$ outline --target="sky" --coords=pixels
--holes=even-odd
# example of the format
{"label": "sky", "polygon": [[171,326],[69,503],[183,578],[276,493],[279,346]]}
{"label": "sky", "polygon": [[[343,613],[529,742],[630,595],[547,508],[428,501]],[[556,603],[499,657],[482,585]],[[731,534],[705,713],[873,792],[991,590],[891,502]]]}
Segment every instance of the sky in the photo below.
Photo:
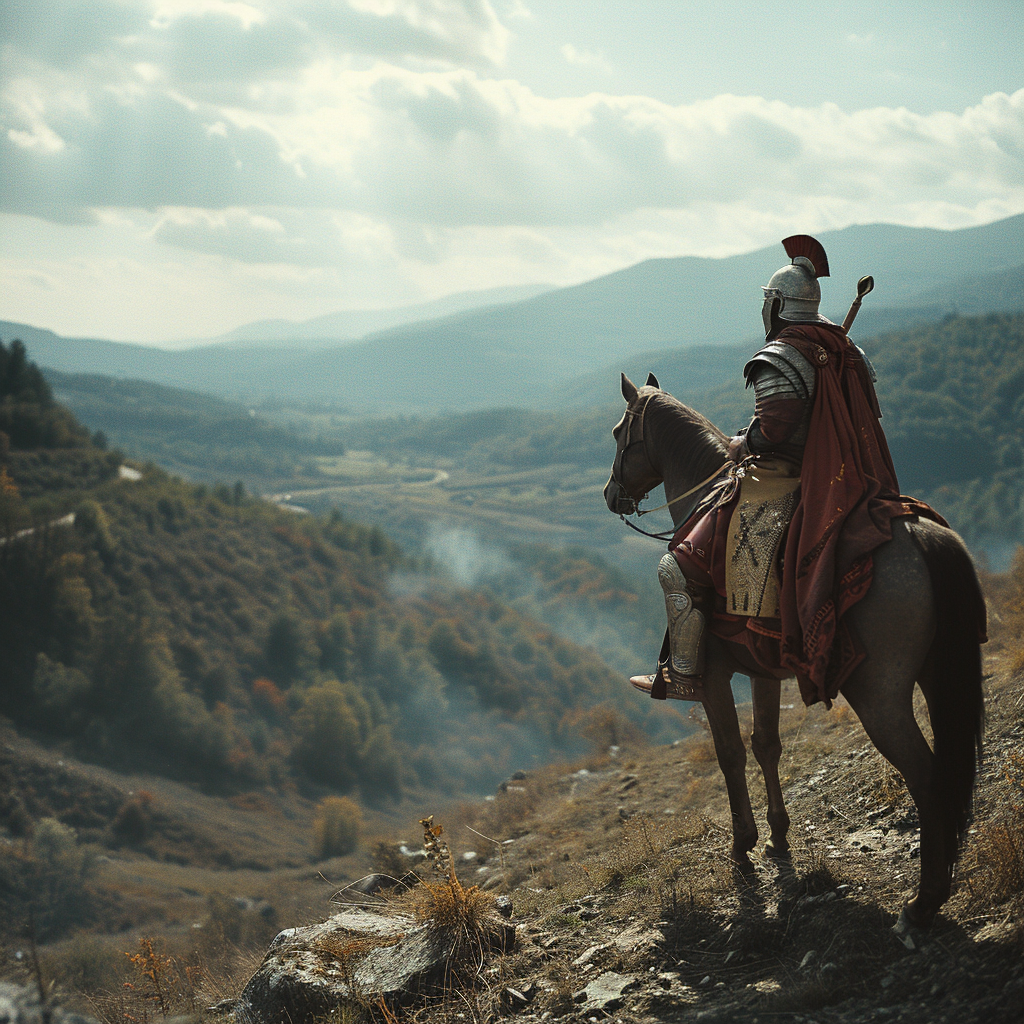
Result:
{"label": "sky", "polygon": [[262,318],[305,319],[341,310],[389,308],[468,290],[533,283],[570,285],[652,257],[733,255],[771,244],[785,236],[877,222],[951,229],[991,222],[1024,211],[1024,15],[1014,3],[877,2],[691,3],[675,0],[20,0],[0,6],[0,317],[67,334],[157,343],[216,335]]}

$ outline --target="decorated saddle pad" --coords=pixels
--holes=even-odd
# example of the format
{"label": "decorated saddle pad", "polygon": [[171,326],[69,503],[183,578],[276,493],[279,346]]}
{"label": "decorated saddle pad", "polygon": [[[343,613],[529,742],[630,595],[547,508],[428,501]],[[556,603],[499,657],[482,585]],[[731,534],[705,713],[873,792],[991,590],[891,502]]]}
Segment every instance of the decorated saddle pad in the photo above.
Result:
{"label": "decorated saddle pad", "polygon": [[726,610],[731,615],[779,618],[779,553],[783,538],[799,499],[799,467],[782,459],[763,458],[748,466],[740,482],[739,496],[730,520],[726,549]]}

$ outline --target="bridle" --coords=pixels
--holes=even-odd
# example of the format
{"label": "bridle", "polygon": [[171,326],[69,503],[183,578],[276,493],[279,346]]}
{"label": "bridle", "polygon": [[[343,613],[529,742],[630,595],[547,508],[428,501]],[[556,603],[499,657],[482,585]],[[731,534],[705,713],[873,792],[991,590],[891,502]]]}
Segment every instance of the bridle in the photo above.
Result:
{"label": "bridle", "polygon": [[[649,465],[653,465],[648,454],[644,426],[644,420],[647,406],[655,393],[646,395],[638,410],[627,408],[624,414],[626,425],[626,437],[621,447],[617,446],[611,472],[611,479],[619,489],[615,501],[615,510],[626,525],[642,535],[659,540],[668,540],[677,532],[677,527],[657,533],[650,533],[631,522],[625,517],[634,515],[638,517],[665,509],[690,496],[712,482],[726,469],[735,465],[731,459],[727,461],[704,480],[664,504],[651,509],[640,509],[639,504],[648,497],[648,491],[636,498],[629,494],[621,478],[622,462],[627,452],[637,445],[643,445],[643,453]],[[634,437],[634,430],[639,436]]]}
{"label": "bridle", "polygon": [[[633,498],[628,492],[621,478],[622,462],[627,452],[638,444],[643,446],[643,454],[650,465],[650,460],[647,452],[644,428],[644,419],[648,403],[653,397],[653,393],[646,396],[637,410],[633,410],[628,407],[625,411],[626,431],[624,443],[617,447],[611,471],[611,479],[617,485],[619,493],[616,499],[616,511],[624,521],[627,515],[642,515],[638,504],[647,497],[647,492],[638,498]],[[634,428],[640,436],[633,438]]]}

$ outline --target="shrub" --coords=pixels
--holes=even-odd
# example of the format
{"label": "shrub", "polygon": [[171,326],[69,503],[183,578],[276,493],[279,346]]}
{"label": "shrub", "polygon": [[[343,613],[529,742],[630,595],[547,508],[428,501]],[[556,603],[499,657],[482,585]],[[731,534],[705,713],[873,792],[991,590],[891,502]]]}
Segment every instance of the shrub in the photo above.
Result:
{"label": "shrub", "polygon": [[362,827],[362,818],[360,809],[350,798],[331,796],[322,801],[318,807],[313,827],[314,848],[318,859],[345,855],[356,849]]}
{"label": "shrub", "polygon": [[261,676],[252,683],[252,691],[254,704],[261,714],[272,719],[281,719],[285,716],[287,709],[287,699],[274,682]]}
{"label": "shrub", "polygon": [[333,681],[327,684],[311,688],[304,696],[302,706],[293,719],[293,726],[298,739],[295,748],[295,761],[311,778],[342,790],[350,789],[355,780],[361,745],[359,723],[340,685]]}
{"label": "shrub", "polygon": [[113,835],[118,842],[128,846],[137,846],[142,844],[152,832],[152,816],[151,807],[154,797],[147,791],[140,791],[137,795],[125,801],[117,813],[112,826]]}

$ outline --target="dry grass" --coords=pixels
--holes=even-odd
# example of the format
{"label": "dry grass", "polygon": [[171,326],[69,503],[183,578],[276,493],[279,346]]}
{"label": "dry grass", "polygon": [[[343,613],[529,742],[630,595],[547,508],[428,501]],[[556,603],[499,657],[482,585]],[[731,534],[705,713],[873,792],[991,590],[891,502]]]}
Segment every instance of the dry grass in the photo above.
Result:
{"label": "dry grass", "polygon": [[707,767],[717,765],[717,757],[713,740],[709,737],[696,739],[686,746],[686,759],[692,764]]}
{"label": "dry grass", "polygon": [[363,936],[352,938],[335,935],[328,935],[321,938],[315,942],[315,948],[328,956],[344,969],[351,969],[371,951],[396,945],[400,940],[398,936]]}
{"label": "dry grass", "polygon": [[878,806],[894,810],[909,795],[902,776],[885,760],[879,756],[875,760],[877,767],[877,772],[869,785],[868,796]]}
{"label": "dry grass", "polygon": [[1024,752],[1011,751],[1001,765],[997,783],[999,800],[994,802],[993,812],[977,820],[964,857],[963,870],[966,885],[974,900],[1000,904],[1024,898]]}
{"label": "dry grass", "polygon": [[225,946],[218,957],[206,958],[197,950],[186,952],[173,950],[168,943],[143,936],[133,951],[121,952],[122,969],[120,986],[84,994],[84,1003],[91,1015],[108,1024],[141,1024],[154,1019],[187,1016],[197,1018],[203,1015],[207,1007],[223,999],[235,997],[258,965],[263,954],[245,954]]}

